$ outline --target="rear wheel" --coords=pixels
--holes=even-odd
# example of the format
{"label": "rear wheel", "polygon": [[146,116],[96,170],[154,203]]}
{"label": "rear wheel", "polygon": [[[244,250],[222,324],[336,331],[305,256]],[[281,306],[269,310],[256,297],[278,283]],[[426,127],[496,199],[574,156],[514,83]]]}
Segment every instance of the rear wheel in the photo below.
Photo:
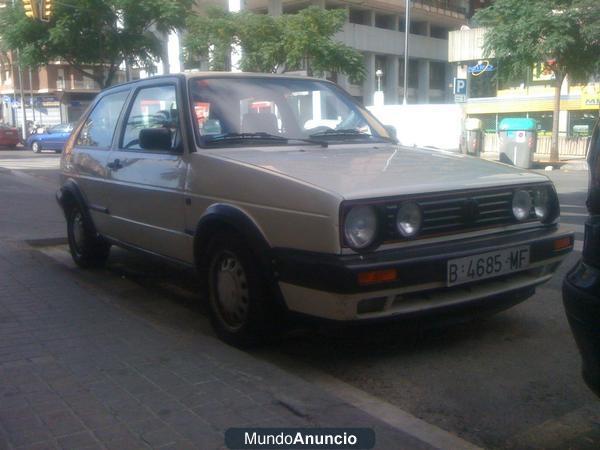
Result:
{"label": "rear wheel", "polygon": [[276,319],[272,299],[260,265],[254,254],[245,244],[240,236],[230,233],[218,235],[212,240],[208,250],[208,291],[211,321],[219,337],[226,342],[237,347],[251,347],[277,336],[280,321]]}
{"label": "rear wheel", "polygon": [[32,151],[35,153],[40,153],[42,149],[41,145],[40,145],[37,141],[32,143]]}
{"label": "rear wheel", "polygon": [[81,209],[78,205],[73,205],[69,210],[67,216],[67,224],[68,242],[71,254],[74,261],[77,265],[83,268],[88,268],[99,267],[105,264],[109,254],[110,246],[107,242],[95,233],[92,225],[83,213]]}

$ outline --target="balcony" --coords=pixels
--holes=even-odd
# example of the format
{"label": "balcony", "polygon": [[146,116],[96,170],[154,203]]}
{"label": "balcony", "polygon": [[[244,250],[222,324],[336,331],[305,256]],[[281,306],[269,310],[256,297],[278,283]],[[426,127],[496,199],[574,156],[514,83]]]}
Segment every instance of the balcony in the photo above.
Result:
{"label": "balcony", "polygon": [[458,14],[464,16],[467,14],[466,2],[458,0],[412,0],[414,6],[421,7],[436,8],[441,10],[450,11]]}
{"label": "balcony", "polygon": [[74,80],[76,79],[65,80],[61,78],[58,78],[56,84],[56,89],[64,91],[99,91],[100,87],[96,83],[95,81],[88,78],[84,78],[83,80]]}
{"label": "balcony", "polygon": [[[404,53],[404,32],[378,28],[365,25],[346,23],[342,31],[336,35],[336,39],[343,43],[352,47],[359,51],[402,56]],[[410,57],[447,62],[448,50],[448,43],[446,40],[412,34],[410,36]]]}

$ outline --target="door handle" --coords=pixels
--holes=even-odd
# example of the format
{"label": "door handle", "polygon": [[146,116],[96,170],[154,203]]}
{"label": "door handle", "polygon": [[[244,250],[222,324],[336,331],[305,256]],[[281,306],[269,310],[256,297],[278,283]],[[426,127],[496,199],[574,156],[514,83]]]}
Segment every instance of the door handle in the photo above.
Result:
{"label": "door handle", "polygon": [[112,170],[118,170],[122,168],[123,167],[119,159],[115,159],[115,160],[107,164],[107,167]]}

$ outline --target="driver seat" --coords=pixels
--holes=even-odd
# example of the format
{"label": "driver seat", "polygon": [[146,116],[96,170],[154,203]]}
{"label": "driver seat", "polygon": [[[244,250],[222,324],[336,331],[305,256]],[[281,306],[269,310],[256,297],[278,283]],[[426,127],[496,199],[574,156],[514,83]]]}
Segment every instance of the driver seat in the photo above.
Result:
{"label": "driver seat", "polygon": [[266,112],[260,113],[252,112],[244,115],[243,117],[241,131],[244,133],[254,133],[263,132],[276,135],[279,134],[278,122],[277,117],[274,113]]}

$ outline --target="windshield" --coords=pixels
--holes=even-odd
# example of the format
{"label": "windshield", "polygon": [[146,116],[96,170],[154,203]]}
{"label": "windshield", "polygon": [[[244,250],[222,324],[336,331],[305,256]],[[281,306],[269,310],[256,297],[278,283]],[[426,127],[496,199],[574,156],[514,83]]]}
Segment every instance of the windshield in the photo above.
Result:
{"label": "windshield", "polygon": [[278,77],[216,77],[190,79],[191,104],[195,117],[196,133],[200,146],[252,145],[283,145],[300,140],[307,142],[321,143],[379,141],[391,139],[384,127],[346,93],[332,83],[315,80]]}

